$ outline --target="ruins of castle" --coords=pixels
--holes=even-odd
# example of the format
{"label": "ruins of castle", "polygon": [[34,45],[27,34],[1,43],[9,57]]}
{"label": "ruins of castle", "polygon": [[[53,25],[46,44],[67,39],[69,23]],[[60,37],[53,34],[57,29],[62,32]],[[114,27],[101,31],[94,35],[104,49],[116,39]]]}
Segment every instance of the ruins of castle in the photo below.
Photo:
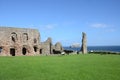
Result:
{"label": "ruins of castle", "polygon": [[[53,39],[49,38],[44,42],[41,42],[40,39],[40,34],[38,30],[34,29],[20,28],[4,27],[0,27],[0,56],[16,56],[29,55],[27,56],[36,55],[46,55],[55,54],[59,54],[64,51],[65,51],[62,46],[60,42],[58,42],[54,45],[52,44],[52,40]],[[82,43],[81,50],[80,50],[83,54],[87,53],[86,34],[83,31],[82,36]]]}
{"label": "ruins of castle", "polygon": [[40,34],[38,30],[34,29],[18,28],[4,27],[0,27],[0,55],[3,56],[15,56],[30,55],[38,55],[42,54],[47,55],[54,54],[54,51],[58,51],[62,52],[63,50],[61,43],[57,42],[54,46],[52,43],[52,39],[50,38],[49,38],[44,42],[40,42]]}

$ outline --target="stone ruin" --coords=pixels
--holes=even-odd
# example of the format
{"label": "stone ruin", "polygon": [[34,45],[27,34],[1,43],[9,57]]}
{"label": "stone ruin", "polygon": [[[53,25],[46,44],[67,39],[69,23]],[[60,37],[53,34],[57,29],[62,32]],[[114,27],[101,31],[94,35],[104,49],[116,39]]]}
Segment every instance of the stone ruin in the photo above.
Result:
{"label": "stone ruin", "polygon": [[38,55],[42,54],[45,55],[43,54],[47,55],[54,54],[53,50],[54,52],[54,50],[57,51],[62,52],[63,50],[62,45],[60,43],[56,43],[55,45],[52,44],[52,40],[53,39],[49,38],[44,42],[40,42],[40,34],[38,30],[34,29],[18,28],[4,27],[0,27],[0,56],[17,56],[28,55],[26,56],[34,55]]}
{"label": "stone ruin", "polygon": [[53,50],[52,47],[52,39],[50,38],[49,37],[46,41],[41,43],[41,47],[40,54],[42,54],[42,53],[46,55],[53,54],[52,51]]}
{"label": "stone ruin", "polygon": [[54,47],[55,50],[58,51],[64,50],[63,49],[63,48],[60,42],[57,42]]}
{"label": "stone ruin", "polygon": [[80,52],[81,50],[83,54],[86,54],[87,52],[87,42],[86,33],[82,32],[82,44]]}
{"label": "stone ruin", "polygon": [[61,54],[59,53],[63,52],[64,49],[63,48],[60,42],[57,42],[54,46],[52,43],[52,39],[49,37],[46,41],[41,43],[41,52],[40,50],[41,54],[43,53],[44,55],[57,54]]}
{"label": "stone ruin", "polygon": [[[59,42],[58,42],[54,45],[52,44],[52,40],[53,39],[49,38],[44,42],[40,42],[40,34],[38,30],[34,29],[19,28],[5,27],[0,27],[0,56],[20,56],[24,55],[28,56],[39,55],[44,55],[59,54],[63,52],[64,51],[66,51],[63,48],[61,43]],[[83,31],[82,36],[82,43],[81,50],[83,54],[87,53],[87,46],[86,41],[87,43],[86,35]]]}
{"label": "stone ruin", "polygon": [[53,53],[55,54],[59,54],[63,52],[64,50],[60,42],[57,42],[53,47]]}

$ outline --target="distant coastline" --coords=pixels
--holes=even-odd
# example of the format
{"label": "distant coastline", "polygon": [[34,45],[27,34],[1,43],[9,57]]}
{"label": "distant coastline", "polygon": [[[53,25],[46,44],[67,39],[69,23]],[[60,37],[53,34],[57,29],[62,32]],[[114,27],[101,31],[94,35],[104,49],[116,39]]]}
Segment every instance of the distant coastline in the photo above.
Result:
{"label": "distant coastline", "polygon": [[[106,52],[120,52],[120,46],[89,46],[87,47],[88,51],[100,51],[103,52],[101,51]],[[80,51],[81,47],[74,47],[64,46],[64,49],[76,51]]]}

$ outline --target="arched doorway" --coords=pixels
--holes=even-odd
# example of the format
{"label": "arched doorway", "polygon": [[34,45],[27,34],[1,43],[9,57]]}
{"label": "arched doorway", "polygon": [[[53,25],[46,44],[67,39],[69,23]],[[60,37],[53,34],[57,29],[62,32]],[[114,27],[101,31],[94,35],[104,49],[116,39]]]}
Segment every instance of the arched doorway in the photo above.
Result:
{"label": "arched doorway", "polygon": [[37,52],[37,48],[38,47],[34,46],[34,51]]}
{"label": "arched doorway", "polygon": [[22,53],[24,55],[26,55],[27,51],[28,50],[24,47],[23,46]]}
{"label": "arched doorway", "polygon": [[15,49],[14,48],[10,48],[10,54],[13,56],[15,56]]}
{"label": "arched doorway", "polygon": [[40,54],[42,54],[42,49],[40,49]]}
{"label": "arched doorway", "polygon": [[2,51],[2,47],[0,47],[0,54]]}

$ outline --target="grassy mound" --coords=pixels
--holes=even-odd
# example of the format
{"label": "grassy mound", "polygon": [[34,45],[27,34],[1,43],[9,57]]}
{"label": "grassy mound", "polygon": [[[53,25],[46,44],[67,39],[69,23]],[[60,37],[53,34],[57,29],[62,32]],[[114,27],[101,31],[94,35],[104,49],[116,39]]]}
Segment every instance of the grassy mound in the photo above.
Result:
{"label": "grassy mound", "polygon": [[90,54],[86,55],[78,55],[54,56],[26,56],[8,57],[0,57],[0,80],[119,80],[120,78],[120,55],[101,55],[93,54]]}

